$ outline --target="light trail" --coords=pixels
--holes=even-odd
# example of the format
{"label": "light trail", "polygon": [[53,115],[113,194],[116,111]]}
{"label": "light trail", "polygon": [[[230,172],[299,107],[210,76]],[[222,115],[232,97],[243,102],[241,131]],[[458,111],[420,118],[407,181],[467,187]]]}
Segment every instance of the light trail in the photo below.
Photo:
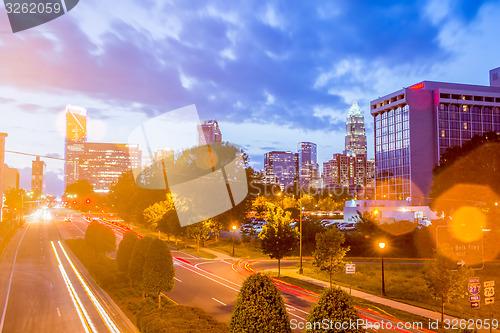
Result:
{"label": "light trail", "polygon": [[104,309],[101,304],[87,284],[84,280],[79,272],[69,257],[66,251],[62,245],[60,241],[58,241],[59,245],[75,274],[98,312],[109,330],[114,333],[120,333],[120,331]]}
{"label": "light trail", "polygon": [[79,318],[86,333],[97,332],[91,320],[75,290],[61,262],[58,254],[55,248],[53,241],[51,241],[51,245],[52,249],[57,261],[59,270],[60,270],[62,276],[71,298],[74,306],[77,312]]}

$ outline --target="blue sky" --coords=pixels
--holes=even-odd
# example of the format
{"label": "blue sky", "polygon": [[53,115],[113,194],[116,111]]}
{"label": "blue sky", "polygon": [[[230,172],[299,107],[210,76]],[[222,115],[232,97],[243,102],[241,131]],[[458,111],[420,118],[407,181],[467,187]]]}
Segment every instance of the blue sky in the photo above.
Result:
{"label": "blue sky", "polygon": [[[137,124],[157,115],[194,103],[202,119],[218,119],[224,139],[244,147],[256,168],[262,168],[264,152],[271,150],[295,150],[298,141],[311,141],[318,144],[319,165],[344,148],[345,121],[349,106],[356,100],[365,114],[370,155],[373,156],[373,128],[368,101],[423,80],[429,80],[488,85],[488,70],[500,66],[500,27],[497,23],[500,12],[500,1],[456,1],[446,0],[412,1],[144,1],[121,0],[119,5],[110,1],[83,0],[71,12],[53,21],[25,32],[11,34],[5,9],[0,8],[0,55],[3,63],[0,69],[0,131],[8,133],[7,149],[43,155],[64,156],[64,136],[62,111],[67,103],[87,108],[89,117],[89,141],[126,142],[129,133]],[[31,158],[7,153],[6,164],[21,169],[21,185],[29,189]],[[63,163],[48,160],[48,191],[60,193],[62,188]]]}

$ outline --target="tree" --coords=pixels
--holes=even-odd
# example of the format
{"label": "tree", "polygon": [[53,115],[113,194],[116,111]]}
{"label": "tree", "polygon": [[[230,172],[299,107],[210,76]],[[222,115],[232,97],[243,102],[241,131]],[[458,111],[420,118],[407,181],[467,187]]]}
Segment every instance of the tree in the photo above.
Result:
{"label": "tree", "polygon": [[289,318],[282,296],[274,284],[267,276],[258,273],[250,276],[245,280],[239,292],[230,322],[230,333],[251,333],[258,332],[281,333],[292,332],[289,323]]}
{"label": "tree", "polygon": [[159,230],[167,235],[167,240],[170,240],[170,235],[177,235],[181,232],[181,228],[176,211],[175,206],[172,199],[172,195],[168,193],[165,200],[157,202],[148,207],[143,211],[144,219],[147,223],[149,225]]}
{"label": "tree", "polygon": [[264,253],[269,255],[271,259],[278,259],[278,277],[280,274],[280,262],[283,257],[291,253],[297,247],[299,233],[290,224],[292,220],[289,213],[285,213],[280,207],[275,207],[269,211],[266,217],[267,221],[267,224],[263,226],[262,231],[259,235],[261,242],[261,246]]}
{"label": "tree", "polygon": [[109,227],[105,226],[100,223],[96,221],[92,221],[88,226],[86,230],[84,238],[89,247],[90,247],[95,255],[100,255],[111,252],[115,251],[116,247],[116,236],[114,232]]}
{"label": "tree", "polygon": [[25,190],[21,189],[17,189],[12,187],[6,191],[4,195],[5,197],[5,205],[10,209],[20,210],[23,205],[23,197],[25,194]]}
{"label": "tree", "polygon": [[[500,194],[500,178],[498,174],[500,167],[500,133],[489,132],[482,135],[476,135],[470,140],[463,143],[462,146],[454,146],[447,148],[440,158],[439,163],[433,169],[433,180],[431,188],[432,207],[448,216],[455,208],[466,205],[478,205],[482,206],[486,203],[492,211],[495,196],[497,199]],[[468,184],[461,193],[446,195],[449,190],[458,185]],[[485,197],[485,188],[489,189],[493,194],[488,198]],[[471,186],[474,186],[480,190],[471,190]]]}
{"label": "tree", "polygon": [[267,214],[269,206],[269,201],[263,196],[258,196],[253,200],[252,205],[252,210],[255,211],[255,216],[258,218],[263,218]]}
{"label": "tree", "polygon": [[[347,328],[341,329],[331,328],[330,323],[333,325],[336,323],[357,323],[359,316],[356,309],[354,307],[348,294],[340,289],[334,288],[329,288],[321,295],[317,303],[312,308],[310,311],[306,321],[306,332],[345,332],[360,333],[364,331],[360,328]],[[324,323],[325,319],[329,324],[327,328],[317,326],[323,326],[315,323]]]}
{"label": "tree", "polygon": [[145,297],[144,293],[144,289],[142,284],[143,280],[143,272],[144,264],[146,257],[146,253],[150,244],[152,239],[148,237],[136,241],[132,252],[129,264],[128,271],[128,276],[130,280],[131,285],[134,283],[142,289],[143,293],[143,297]]}
{"label": "tree", "polygon": [[217,219],[214,218],[206,220],[211,232],[213,233],[215,237],[215,241],[218,242],[219,240],[220,234],[224,229],[224,223],[218,219]]}
{"label": "tree", "polygon": [[443,255],[437,254],[434,260],[427,263],[424,267],[423,276],[426,284],[433,297],[437,299],[441,302],[441,320],[443,323],[444,317],[444,304],[449,302],[455,298],[462,298],[467,295],[467,283],[469,272],[467,268],[463,267],[458,268],[454,261]]}
{"label": "tree", "polygon": [[208,239],[211,228],[210,227],[210,219],[205,221],[200,222],[187,226],[188,232],[189,237],[195,240],[197,244],[197,249],[199,253],[200,250],[200,243],[203,241]]}
{"label": "tree", "polygon": [[121,272],[127,272],[133,249],[136,243],[139,239],[137,235],[133,231],[129,231],[124,234],[122,241],[119,244],[116,256],[116,260],[118,268]]}
{"label": "tree", "polygon": [[379,226],[375,221],[373,216],[371,212],[366,211],[362,213],[359,211],[357,211],[357,216],[354,217],[356,221],[356,227],[357,231],[367,238],[375,238],[382,235],[383,233]]}
{"label": "tree", "polygon": [[145,291],[156,293],[158,298],[158,308],[161,308],[161,292],[168,292],[173,290],[174,286],[174,270],[172,257],[168,247],[161,239],[153,239],[150,243],[146,252],[143,273],[143,287]]}
{"label": "tree", "polygon": [[156,190],[144,188],[137,185],[136,180],[132,171],[127,171],[120,176],[117,182],[111,188],[107,198],[108,202],[123,220],[128,223],[133,222],[141,224],[145,223],[143,212],[148,207],[155,203],[166,199],[167,192],[164,190]]}
{"label": "tree", "polygon": [[342,245],[345,241],[345,235],[336,228],[329,228],[326,232],[316,234],[316,250],[313,255],[314,259],[313,263],[321,270],[327,271],[329,273],[330,283],[330,288],[332,288],[332,279],[333,273],[341,268],[345,265],[344,257],[349,250],[349,247],[342,247]]}

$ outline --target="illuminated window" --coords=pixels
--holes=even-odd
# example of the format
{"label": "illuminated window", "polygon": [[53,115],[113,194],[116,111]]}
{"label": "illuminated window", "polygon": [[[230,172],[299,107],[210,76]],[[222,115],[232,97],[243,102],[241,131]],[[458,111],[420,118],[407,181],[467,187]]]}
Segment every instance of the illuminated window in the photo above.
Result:
{"label": "illuminated window", "polygon": [[441,130],[441,137],[445,137],[445,130]]}
{"label": "illuminated window", "polygon": [[463,123],[463,129],[467,130],[467,123]]}

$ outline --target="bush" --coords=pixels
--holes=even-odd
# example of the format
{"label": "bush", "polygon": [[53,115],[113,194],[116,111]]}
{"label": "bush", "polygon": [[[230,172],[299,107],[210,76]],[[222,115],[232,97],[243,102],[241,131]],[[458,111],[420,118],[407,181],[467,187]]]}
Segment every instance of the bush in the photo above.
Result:
{"label": "bush", "polygon": [[289,317],[282,297],[279,291],[274,284],[268,277],[261,274],[254,274],[247,278],[244,282],[239,292],[230,322],[230,332],[247,332],[251,333],[256,332],[277,332],[275,333],[291,332]]}
{"label": "bush", "polygon": [[[311,310],[307,318],[307,322],[312,323],[321,322],[326,319],[331,323],[345,323],[356,322],[359,318],[357,311],[352,304],[349,295],[340,289],[334,288],[330,288],[325,291]],[[360,333],[364,330],[351,328],[345,329],[324,329],[319,327],[315,328],[308,328],[306,332],[353,332]]]}
{"label": "bush", "polygon": [[129,231],[124,234],[122,241],[119,244],[116,256],[116,260],[118,268],[121,272],[127,272],[134,245],[139,238],[133,231]]}

